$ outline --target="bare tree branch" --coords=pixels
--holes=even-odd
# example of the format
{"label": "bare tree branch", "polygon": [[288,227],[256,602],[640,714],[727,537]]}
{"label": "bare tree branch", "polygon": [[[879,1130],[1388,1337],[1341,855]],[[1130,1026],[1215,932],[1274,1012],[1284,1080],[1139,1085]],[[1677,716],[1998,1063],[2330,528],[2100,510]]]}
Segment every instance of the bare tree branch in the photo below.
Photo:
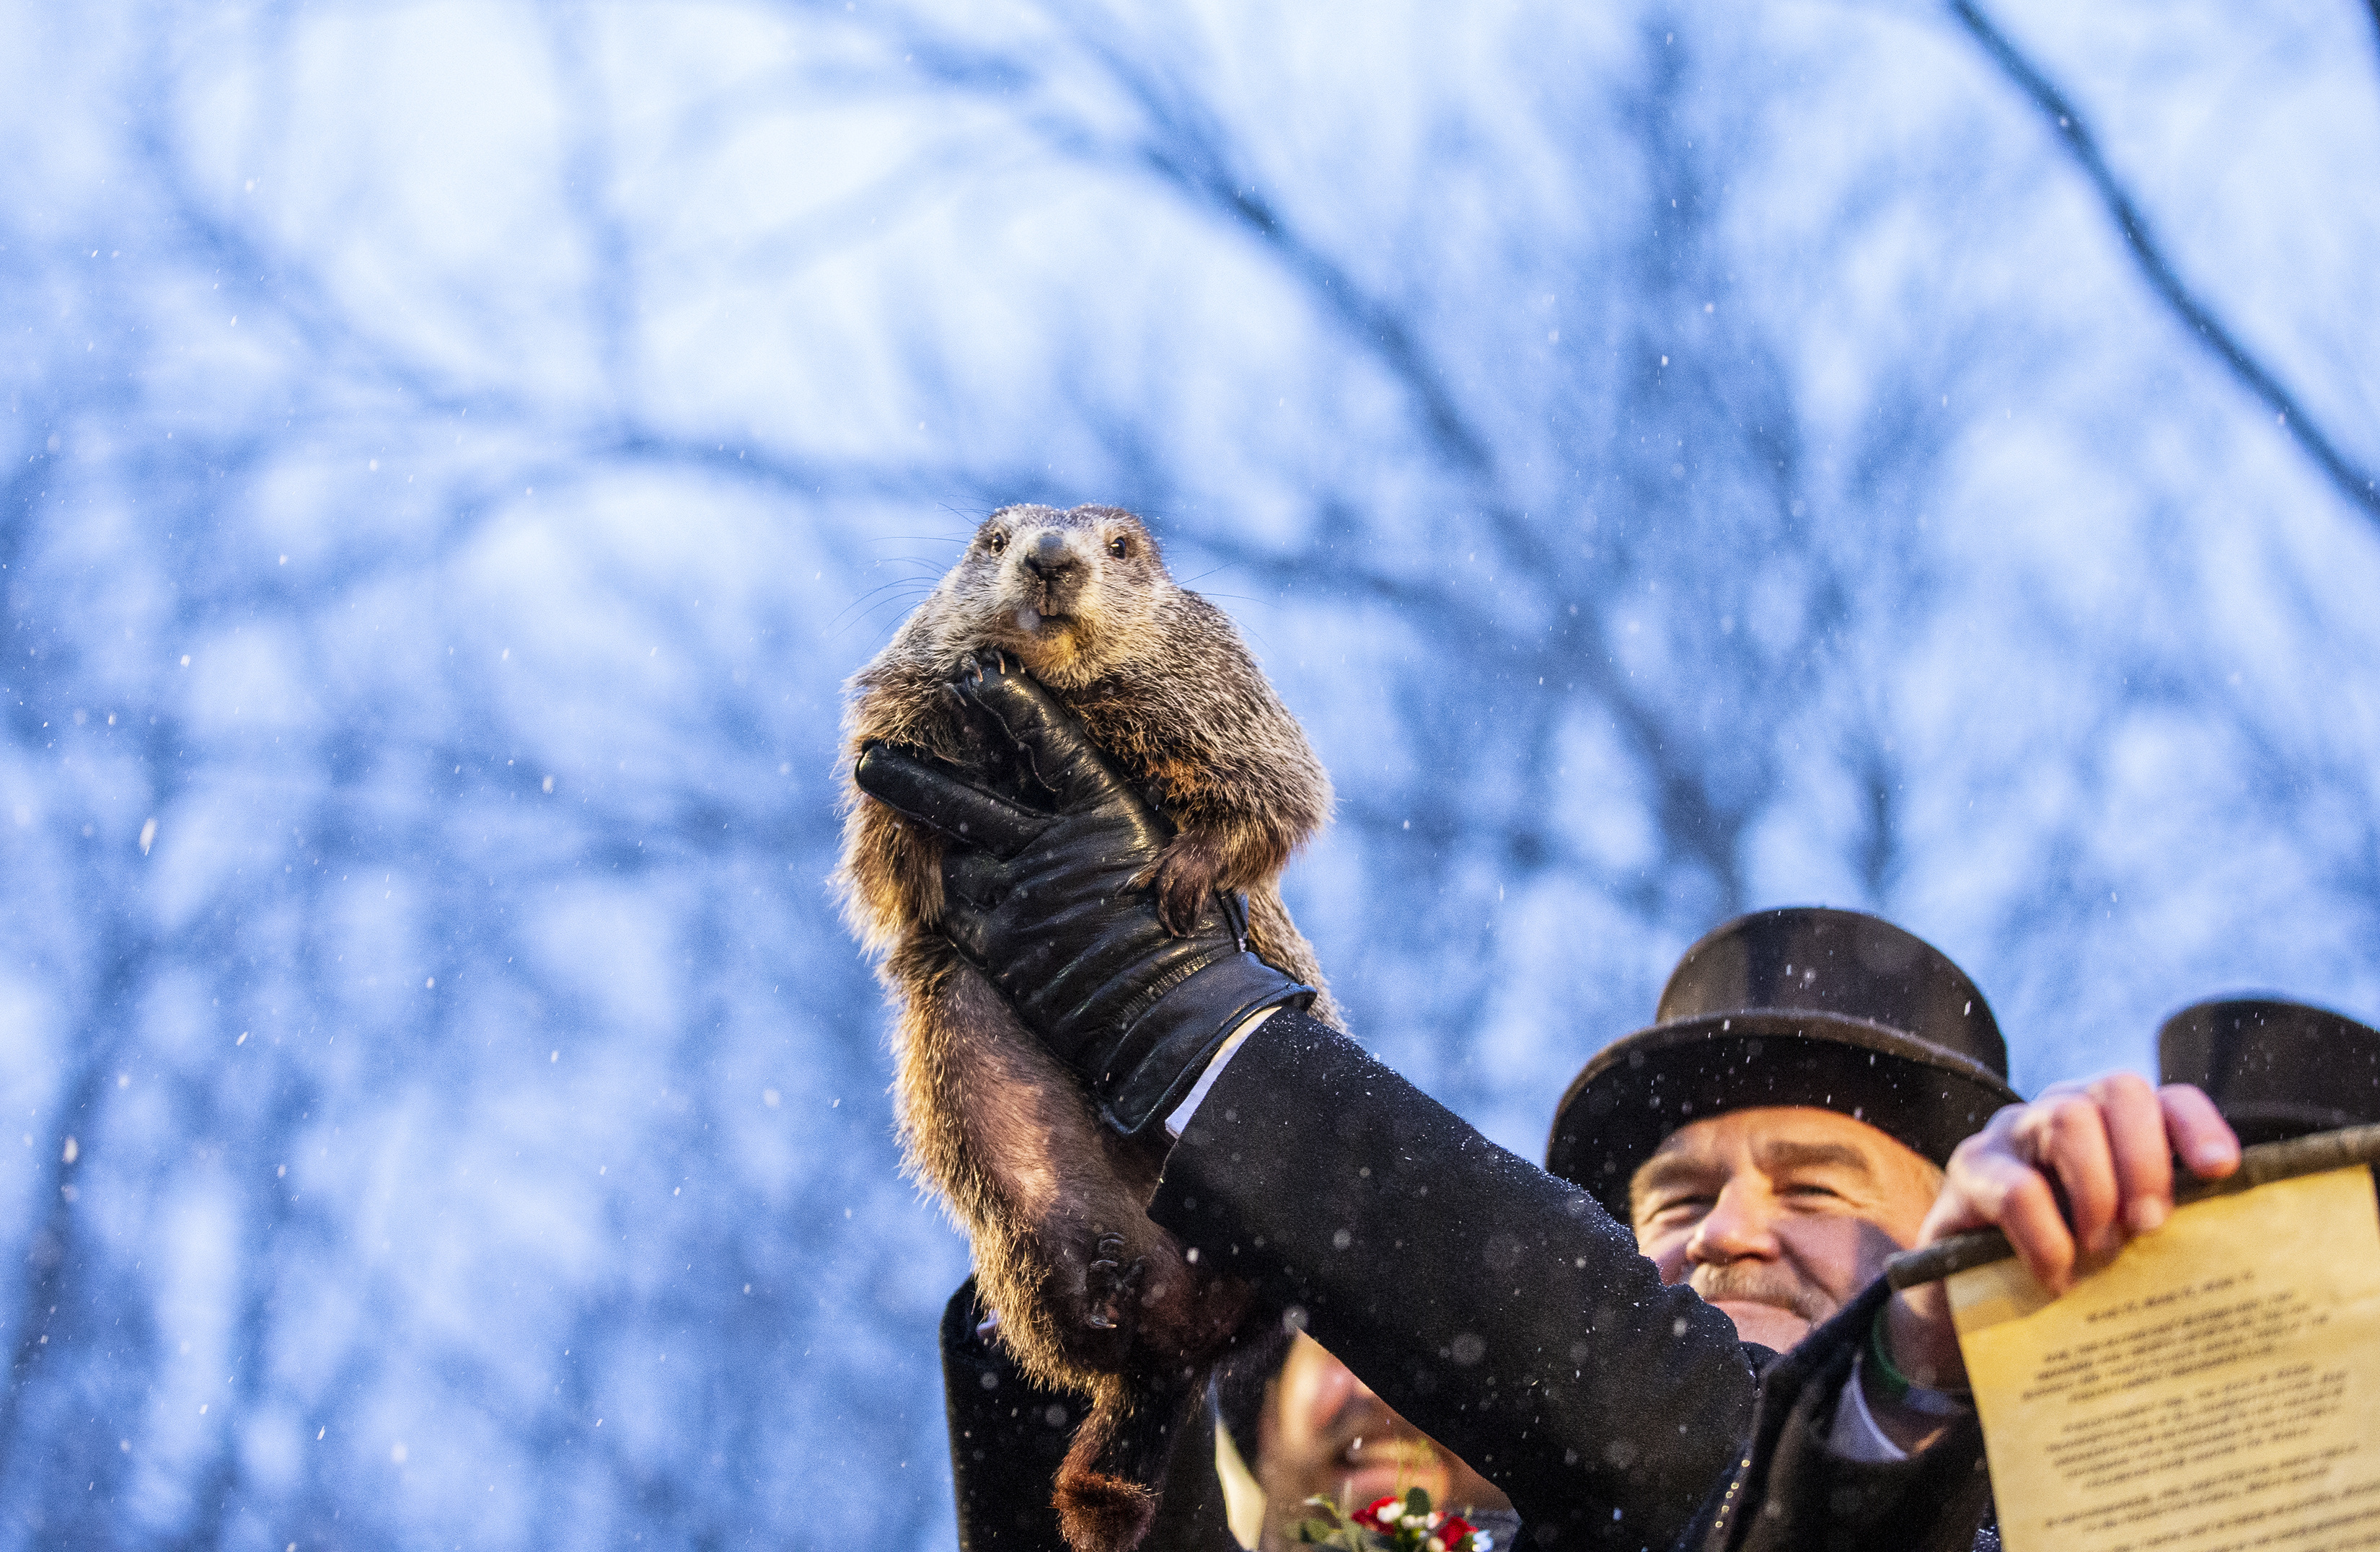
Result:
{"label": "bare tree branch", "polygon": [[[1121,499],[1163,520],[1184,581],[1262,610],[1245,624],[1336,770],[1342,828],[1291,889],[1366,1029],[1443,1096],[1523,1147],[1582,1052],[1642,1016],[1659,964],[1719,914],[1829,894],[1902,911],[1984,851],[2023,859],[1919,928],[2010,922],[1995,978],[2036,976],[2034,1062],[2114,1056],[2068,1008],[2107,974],[2071,941],[2133,897],[2119,786],[2144,763],[2184,803],[2191,763],[2125,755],[2143,711],[2233,750],[2212,840],[2281,858],[2349,940],[2380,901],[2370,719],[2219,688],[2217,610],[2172,583],[2263,458],[2251,415],[2204,507],[2158,511],[2154,598],[2197,632],[2183,651],[2008,576],[2070,563],[2081,541],[1984,531],[1952,467],[2053,341],[2021,301],[1962,292],[1940,209],[2006,215],[1955,180],[1976,154],[1912,136],[1846,176],[1758,151],[1810,98],[1756,25],[1689,32],[1662,2],[1573,30],[1559,6],[1524,8],[1508,42],[1449,54],[1428,30],[1341,49],[1350,18],[1055,0],[989,21],[944,0],[742,0],[680,18],[525,0],[434,20],[133,9],[110,27],[147,46],[70,50],[2,120],[73,127],[95,102],[140,106],[87,129],[94,159],[19,158],[0,209],[0,286],[25,337],[0,362],[0,747],[17,968],[0,976],[0,1015],[38,1045],[12,1072],[26,1196],[6,1231],[0,1486],[18,1539],[88,1543],[420,1546],[449,1518],[497,1548],[554,1541],[692,1547],[800,1535],[803,1473],[852,1482],[852,1535],[907,1546],[944,1526],[929,1331],[965,1253],[899,1182],[877,991],[831,911],[837,684],[949,559],[925,552],[999,499]],[[2227,574],[2219,600],[2328,626],[2354,616],[2325,555],[2302,598]],[[455,49],[527,51],[498,102],[449,84]],[[2131,315],[2095,342],[2151,382],[2175,354]],[[2055,708],[2000,666],[2064,628]],[[2107,474],[2084,450],[2016,493],[2060,517],[2057,481]],[[2304,988],[2355,1005],[2358,968]]]}
{"label": "bare tree branch", "polygon": [[[2190,332],[2228,367],[2238,380],[2277,414],[2283,427],[2346,499],[2375,521],[2380,521],[2380,476],[2354,462],[2282,382],[2183,281],[2149,225],[2144,211],[2112,169],[2077,107],[1971,0],[1953,0],[1952,10],[2004,72],[2034,101],[2094,186],[2144,277]],[[2380,24],[2380,0],[2369,1]]]}

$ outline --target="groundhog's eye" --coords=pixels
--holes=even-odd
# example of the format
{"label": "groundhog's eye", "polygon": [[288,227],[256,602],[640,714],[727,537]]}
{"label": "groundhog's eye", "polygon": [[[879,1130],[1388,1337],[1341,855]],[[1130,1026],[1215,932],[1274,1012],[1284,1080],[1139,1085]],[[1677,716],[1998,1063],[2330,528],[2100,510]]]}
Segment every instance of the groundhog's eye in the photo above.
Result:
{"label": "groundhog's eye", "polygon": [[986,547],[990,553],[997,555],[1003,552],[1007,544],[1007,535],[1003,532],[996,530],[987,536],[984,541]]}
{"label": "groundhog's eye", "polygon": [[1116,535],[1108,540],[1107,547],[1109,553],[1115,558],[1122,559],[1127,557],[1131,552],[1131,544],[1129,539],[1123,535]]}

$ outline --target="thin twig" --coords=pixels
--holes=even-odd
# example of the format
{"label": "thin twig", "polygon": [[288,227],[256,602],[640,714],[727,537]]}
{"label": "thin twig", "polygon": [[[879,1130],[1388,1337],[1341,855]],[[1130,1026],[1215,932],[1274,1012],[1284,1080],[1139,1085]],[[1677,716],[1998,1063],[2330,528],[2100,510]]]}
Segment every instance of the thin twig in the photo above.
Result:
{"label": "thin twig", "polygon": [[[2005,73],[2034,101],[2095,186],[2146,279],[2180,320],[2277,417],[2281,425],[2351,503],[2380,522],[2380,477],[2352,461],[2303,407],[2298,399],[2182,281],[2153,233],[2139,204],[2115,175],[2076,106],[1970,0],[1952,0],[1952,9]],[[2367,1],[2380,24],[2380,0]]]}

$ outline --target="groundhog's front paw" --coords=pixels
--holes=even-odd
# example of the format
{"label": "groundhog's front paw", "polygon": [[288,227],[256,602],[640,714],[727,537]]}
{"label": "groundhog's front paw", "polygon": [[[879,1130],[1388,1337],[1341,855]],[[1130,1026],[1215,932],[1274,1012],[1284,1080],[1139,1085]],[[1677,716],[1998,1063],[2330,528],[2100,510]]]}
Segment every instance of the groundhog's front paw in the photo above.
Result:
{"label": "groundhog's front paw", "polygon": [[1203,836],[1184,831],[1171,842],[1154,868],[1150,882],[1156,891],[1160,923],[1174,936],[1185,936],[1192,931],[1222,870],[1222,859],[1217,848]]}
{"label": "groundhog's front paw", "polygon": [[985,647],[962,653],[956,661],[951,684],[953,688],[960,680],[977,680],[991,674],[1004,674],[1015,670],[1008,656],[998,648]]}

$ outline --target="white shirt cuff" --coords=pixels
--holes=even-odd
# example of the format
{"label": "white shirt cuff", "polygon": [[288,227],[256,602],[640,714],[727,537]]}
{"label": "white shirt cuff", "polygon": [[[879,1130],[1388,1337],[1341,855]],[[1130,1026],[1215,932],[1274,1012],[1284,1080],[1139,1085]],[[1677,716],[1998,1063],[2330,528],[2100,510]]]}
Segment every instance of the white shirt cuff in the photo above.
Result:
{"label": "white shirt cuff", "polygon": [[1859,1352],[1837,1404],[1828,1437],[1828,1451],[1838,1458],[1871,1463],[1891,1463],[1906,1461],[1910,1456],[1883,1433],[1866,1402],[1862,1376],[1866,1353]]}
{"label": "white shirt cuff", "polygon": [[1193,1115],[1249,1034],[1281,1008],[1278,1004],[1259,1011],[1244,1020],[1211,1059],[1196,1084],[1177,1107],[1165,1117],[1164,1125],[1170,1137],[1178,1139]]}

